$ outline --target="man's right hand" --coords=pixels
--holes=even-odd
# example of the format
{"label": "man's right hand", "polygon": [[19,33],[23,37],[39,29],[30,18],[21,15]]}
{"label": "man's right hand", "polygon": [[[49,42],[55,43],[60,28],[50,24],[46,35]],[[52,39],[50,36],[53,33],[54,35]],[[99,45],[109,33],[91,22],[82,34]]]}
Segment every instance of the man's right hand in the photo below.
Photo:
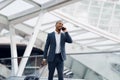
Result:
{"label": "man's right hand", "polygon": [[47,65],[47,63],[46,59],[43,59],[42,62],[43,67],[45,65]]}

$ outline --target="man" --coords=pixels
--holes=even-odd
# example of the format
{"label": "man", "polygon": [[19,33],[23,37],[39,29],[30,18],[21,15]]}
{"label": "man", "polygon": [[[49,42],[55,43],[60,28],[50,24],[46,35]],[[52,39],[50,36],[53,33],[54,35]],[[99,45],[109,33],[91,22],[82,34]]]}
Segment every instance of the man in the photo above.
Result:
{"label": "man", "polygon": [[[56,28],[54,32],[48,34],[45,47],[44,52],[44,58],[42,63],[45,64],[46,64],[47,61],[48,63],[48,67],[49,73],[48,80],[53,80],[54,72],[56,67],[58,74],[58,78],[59,80],[63,80],[63,74],[64,60],[66,60],[65,46],[65,42],[70,43],[72,43],[72,40],[68,32],[67,33],[67,29],[64,27],[63,26],[63,22],[61,21],[57,21],[55,27],[56,25]],[[62,30],[63,32],[63,33],[61,32]]]}

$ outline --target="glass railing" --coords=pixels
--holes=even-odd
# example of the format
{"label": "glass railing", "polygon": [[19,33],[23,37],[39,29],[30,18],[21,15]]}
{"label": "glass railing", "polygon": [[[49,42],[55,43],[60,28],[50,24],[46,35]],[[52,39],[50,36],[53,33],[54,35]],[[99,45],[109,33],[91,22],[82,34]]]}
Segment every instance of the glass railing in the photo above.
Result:
{"label": "glass railing", "polygon": [[116,52],[118,51],[108,51],[106,52],[93,52],[83,53],[79,54],[79,53],[74,55],[70,55],[66,56],[68,57],[66,61],[65,62],[65,66],[73,73],[72,78],[75,78],[89,80],[119,80],[120,78],[120,54],[118,54],[120,51]]}
{"label": "glass railing", "polygon": [[[65,61],[64,70],[64,76],[65,80],[120,80],[120,58],[119,54],[114,54],[120,52],[92,52],[90,53],[83,53],[67,54],[67,60]],[[29,58],[25,68],[22,76],[21,77],[15,76],[11,76],[11,60],[17,58],[2,58],[0,59],[0,63],[3,67],[0,68],[1,70],[4,69],[5,70],[1,73],[0,74],[1,75],[0,78],[2,78],[2,80],[6,79],[9,80],[13,80],[13,78],[17,80],[24,80],[25,77],[31,76],[35,76],[41,78],[39,79],[47,80],[48,74],[47,64],[46,66],[41,66],[42,56],[43,55],[39,56],[22,57],[18,57],[18,64],[20,64],[21,59],[24,58]],[[56,80],[58,75],[57,74],[56,70],[54,76],[55,80]],[[6,72],[10,72],[8,73],[6,75]]]}

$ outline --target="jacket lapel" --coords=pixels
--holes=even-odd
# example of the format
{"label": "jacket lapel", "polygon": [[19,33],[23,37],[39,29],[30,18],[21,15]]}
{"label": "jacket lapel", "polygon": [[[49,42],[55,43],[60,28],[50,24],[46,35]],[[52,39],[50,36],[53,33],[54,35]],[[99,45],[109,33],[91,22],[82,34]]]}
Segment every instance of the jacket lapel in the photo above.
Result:
{"label": "jacket lapel", "polygon": [[63,40],[62,41],[63,36],[62,38],[63,34],[61,32],[60,41],[60,47]]}
{"label": "jacket lapel", "polygon": [[56,47],[56,43],[55,32],[53,32],[53,41],[55,44]]}

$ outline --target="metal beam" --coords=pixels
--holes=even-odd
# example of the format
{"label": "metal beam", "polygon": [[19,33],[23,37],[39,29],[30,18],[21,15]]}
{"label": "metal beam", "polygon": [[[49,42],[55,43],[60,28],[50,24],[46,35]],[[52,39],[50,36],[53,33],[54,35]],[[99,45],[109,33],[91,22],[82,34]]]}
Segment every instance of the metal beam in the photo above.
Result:
{"label": "metal beam", "polygon": [[49,2],[42,5],[41,4],[42,9],[44,9],[48,11],[54,10],[62,7],[67,5],[72,4],[76,2],[80,1],[82,0],[57,0],[55,1],[53,0]]}
{"label": "metal beam", "polygon": [[[41,8],[42,10],[51,11],[56,9],[68,5],[68,4],[71,4],[80,0],[67,0],[63,2],[62,3],[60,2],[60,3],[58,3],[59,1],[57,2],[57,4],[51,5],[51,4],[45,4],[40,7],[40,6],[39,7],[38,6],[35,6],[35,4],[38,5],[38,4],[35,3],[34,1],[31,1],[32,4],[33,4],[33,6],[35,6],[34,8],[28,9],[29,10],[23,11],[23,12],[13,15],[9,17],[8,18],[9,21],[11,21],[11,23],[16,24],[20,23],[20,22],[22,22],[31,18],[38,16],[40,12]],[[26,0],[27,1],[27,0]],[[30,1],[29,1],[30,2]],[[34,3],[33,2],[34,2]],[[48,6],[49,5],[49,6]]]}
{"label": "metal beam", "polygon": [[40,4],[35,2],[36,1],[30,0],[22,0],[36,7],[41,7],[41,5]]}
{"label": "metal beam", "polygon": [[59,20],[54,20],[56,21],[46,22],[48,23],[43,23],[42,26],[46,26],[47,25],[57,23],[55,22]]}
{"label": "metal beam", "polygon": [[0,26],[6,26],[4,25],[8,26],[8,18],[5,16],[0,14]]}
{"label": "metal beam", "polygon": [[[46,31],[50,30],[52,28],[56,27],[55,26],[56,21],[59,21],[57,20],[52,22],[51,22],[52,25],[51,26],[44,29],[41,30],[48,32]],[[50,24],[50,21],[49,24],[42,24],[42,26],[47,25],[49,25]],[[64,23],[65,25],[65,20]]]}
{"label": "metal beam", "polygon": [[100,42],[107,40],[103,38],[100,39],[98,39],[92,42],[90,42],[84,45],[92,46],[88,44],[92,44]]}
{"label": "metal beam", "polygon": [[[84,45],[81,45],[76,43],[72,43],[72,44],[70,44],[70,45],[69,44],[66,45],[67,47],[66,47],[67,48],[66,50],[68,54],[70,52],[76,53],[76,52],[82,52],[82,51],[85,51],[87,49],[87,51],[89,52],[89,51],[95,51],[92,48],[87,48],[87,46]],[[16,30],[17,31],[16,34],[18,34],[18,35],[22,33],[24,33],[22,35],[31,35],[33,31],[33,28],[28,26],[28,25],[25,25],[25,24],[19,24],[15,26]],[[47,33],[43,31],[40,30],[36,40],[37,39],[39,41],[39,43],[36,42],[35,44],[38,44],[36,46],[39,47],[41,50],[44,50],[45,42],[47,36]],[[70,50],[72,50],[70,51]],[[69,45],[69,46],[68,45]]]}
{"label": "metal beam", "polygon": [[93,37],[95,38],[91,38],[79,39],[73,41],[83,41],[94,40],[98,40],[102,38],[103,37]]}
{"label": "metal beam", "polygon": [[94,45],[90,45],[88,46],[97,47],[101,47],[104,46],[102,47],[107,46],[116,46],[116,45],[120,46],[120,44],[119,43],[115,43],[107,44],[108,43],[104,44]]}
{"label": "metal beam", "polygon": [[85,29],[78,28],[70,31],[68,32],[73,33],[79,32],[84,30]]}
{"label": "metal beam", "polygon": [[[16,32],[16,34],[21,36],[22,34],[22,37],[25,36],[23,37],[28,36],[32,35],[33,31],[33,28],[27,25],[23,24],[19,24],[15,26]],[[34,43],[37,44],[36,46],[43,50],[43,45],[42,45],[45,40],[46,40],[47,35],[48,34],[42,31],[39,31],[39,33],[37,37],[37,38],[39,41],[39,43]]]}
{"label": "metal beam", "polygon": [[120,38],[117,36],[105,31],[92,26],[84,23],[82,23],[77,20],[73,17],[63,13],[59,11],[52,11],[54,12],[49,12],[52,14],[58,17],[62,18],[67,21],[75,25],[78,25],[80,27],[84,28],[84,29],[96,34],[104,37],[113,41],[120,43]]}
{"label": "metal beam", "polygon": [[[23,57],[30,56],[30,54],[32,50],[33,46],[35,42],[40,29],[42,22],[43,19],[42,18],[45,12],[41,12],[39,16],[37,23],[36,21],[36,26],[35,26],[33,35],[30,40],[28,45],[27,46],[27,47],[24,53]],[[22,76],[23,72],[27,62],[28,58],[22,58],[21,62],[20,63],[19,70],[18,68],[17,76]]]}
{"label": "metal beam", "polygon": [[8,17],[8,20],[13,24],[17,24],[29,19],[30,19],[39,15],[41,9],[39,8],[41,7],[34,7],[32,8],[31,8],[21,12]]}
{"label": "metal beam", "polygon": [[120,50],[120,46],[116,45],[118,46],[115,46],[111,48],[105,49],[106,51],[113,50]]}
{"label": "metal beam", "polygon": [[16,0],[5,0],[1,2],[0,5],[0,10],[7,6]]}
{"label": "metal beam", "polygon": [[[75,32],[77,33],[75,34],[70,35],[73,37],[80,35],[78,34],[83,34],[88,32],[88,31],[81,29]],[[71,31],[70,32],[71,34]],[[79,32],[78,33],[78,31],[79,31]]]}
{"label": "metal beam", "polygon": [[15,30],[12,24],[9,24],[10,34],[10,38],[11,42],[10,47],[11,45],[11,57],[16,59],[13,59],[11,60],[12,64],[12,76],[16,76],[16,75],[18,68],[18,60],[16,58],[17,56],[18,58],[17,53],[16,43],[15,36]]}

